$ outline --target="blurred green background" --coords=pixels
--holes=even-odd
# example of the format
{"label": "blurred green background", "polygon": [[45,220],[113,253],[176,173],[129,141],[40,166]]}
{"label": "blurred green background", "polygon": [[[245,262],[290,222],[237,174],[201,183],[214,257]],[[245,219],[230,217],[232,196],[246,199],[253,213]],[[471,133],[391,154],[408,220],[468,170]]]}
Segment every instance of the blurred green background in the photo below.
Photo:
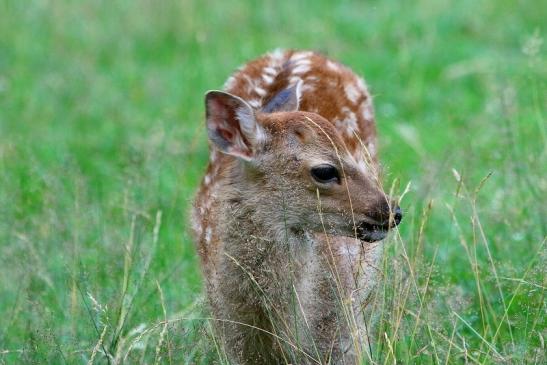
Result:
{"label": "blurred green background", "polygon": [[406,212],[400,240],[388,239],[378,341],[373,355],[377,363],[540,363],[545,360],[545,238],[547,230],[547,158],[545,25],[547,6],[540,1],[485,0],[353,1],[36,1],[0,0],[0,363],[122,363],[226,363],[211,335],[201,292],[201,277],[188,226],[188,209],[209,155],[203,121],[203,97],[205,90],[219,88],[237,66],[277,47],[319,50],[348,65],[367,80],[374,98],[387,189],[395,181],[399,194],[410,181],[410,189],[402,204]]}

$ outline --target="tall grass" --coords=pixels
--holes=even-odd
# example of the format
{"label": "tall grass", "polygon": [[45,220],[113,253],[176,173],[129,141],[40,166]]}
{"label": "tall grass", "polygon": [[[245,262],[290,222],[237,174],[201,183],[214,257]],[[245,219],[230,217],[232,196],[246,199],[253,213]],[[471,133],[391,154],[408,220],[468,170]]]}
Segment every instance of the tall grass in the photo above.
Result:
{"label": "tall grass", "polygon": [[115,1],[0,1],[0,363],[228,363],[227,358],[211,330],[211,318],[204,305],[195,250],[187,231],[187,210],[207,159],[206,137],[203,126],[203,92],[218,87],[237,65],[275,47],[321,49],[364,75],[374,93],[385,184],[411,185],[402,203],[406,215],[399,232],[386,240],[381,282],[373,302],[375,340],[370,357],[364,354],[363,363],[389,364],[516,363],[545,363],[545,270],[547,133],[545,119],[546,62],[543,25],[547,9],[536,1],[439,1],[303,2]]}

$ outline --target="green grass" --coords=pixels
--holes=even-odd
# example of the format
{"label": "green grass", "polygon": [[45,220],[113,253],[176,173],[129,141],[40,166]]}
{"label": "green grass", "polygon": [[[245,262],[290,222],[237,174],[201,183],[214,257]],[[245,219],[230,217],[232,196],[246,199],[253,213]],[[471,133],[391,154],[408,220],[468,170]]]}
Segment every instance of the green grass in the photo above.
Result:
{"label": "green grass", "polygon": [[386,185],[399,181],[398,193],[411,181],[411,188],[402,203],[407,214],[399,236],[386,241],[384,277],[376,303],[378,337],[372,359],[380,364],[544,363],[546,331],[545,280],[547,218],[547,133],[546,114],[547,66],[544,37],[547,7],[539,1],[348,1],[243,1],[232,4],[226,1],[0,1],[0,363],[104,363],[104,350],[113,356],[109,362],[145,363],[226,363],[211,334],[202,295],[200,271],[188,228],[188,210],[208,156],[203,120],[203,93],[220,86],[236,66],[274,48],[309,48],[324,51],[364,75],[374,94]]}

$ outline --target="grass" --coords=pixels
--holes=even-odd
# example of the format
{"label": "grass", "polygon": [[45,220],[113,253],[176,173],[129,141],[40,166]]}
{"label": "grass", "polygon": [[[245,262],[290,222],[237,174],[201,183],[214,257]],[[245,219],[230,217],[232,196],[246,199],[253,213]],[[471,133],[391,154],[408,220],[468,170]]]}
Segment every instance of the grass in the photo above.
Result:
{"label": "grass", "polygon": [[386,187],[395,181],[400,192],[411,181],[410,190],[402,204],[407,214],[399,234],[387,240],[383,282],[374,305],[378,318],[378,339],[371,358],[377,364],[453,364],[544,363],[546,330],[545,279],[547,216],[547,126],[545,119],[547,68],[544,39],[547,8],[538,1],[355,1],[272,2],[168,1],[0,1],[0,363],[203,363],[227,363],[227,359],[212,336],[202,296],[200,271],[187,223],[190,203],[208,156],[203,120],[203,93],[219,87],[236,66],[276,47],[322,49],[364,75],[374,93]]}

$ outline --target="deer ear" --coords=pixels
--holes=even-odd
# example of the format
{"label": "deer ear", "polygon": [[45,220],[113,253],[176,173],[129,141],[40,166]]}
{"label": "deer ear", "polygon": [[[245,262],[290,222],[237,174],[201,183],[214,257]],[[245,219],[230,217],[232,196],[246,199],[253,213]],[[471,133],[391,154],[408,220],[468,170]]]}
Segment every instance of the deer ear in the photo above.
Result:
{"label": "deer ear", "polygon": [[279,112],[289,112],[298,111],[301,94],[301,90],[302,80],[299,80],[297,83],[290,87],[281,91],[277,94],[262,108],[262,112],[268,113]]}
{"label": "deer ear", "polygon": [[219,91],[210,91],[205,95],[206,113],[206,121],[209,138],[219,150],[225,153],[236,156],[248,161],[253,159],[259,147],[265,142],[266,134],[262,127],[257,123],[254,111],[243,99],[225,92]]}

